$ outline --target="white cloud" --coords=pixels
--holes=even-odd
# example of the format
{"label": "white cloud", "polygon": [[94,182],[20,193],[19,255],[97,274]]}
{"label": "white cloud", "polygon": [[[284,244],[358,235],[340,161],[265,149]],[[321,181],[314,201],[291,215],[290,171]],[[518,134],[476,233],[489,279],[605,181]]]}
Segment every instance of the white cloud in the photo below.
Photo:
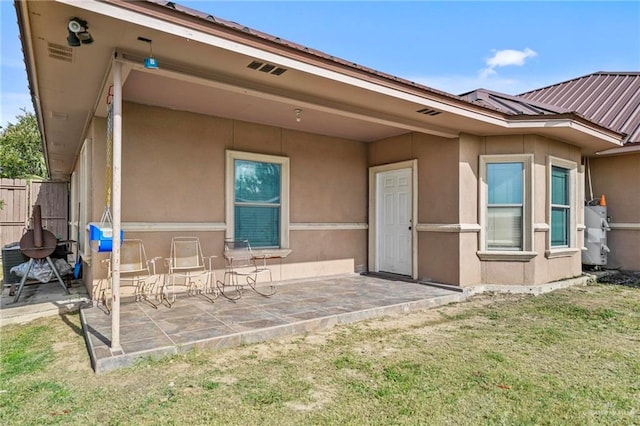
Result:
{"label": "white cloud", "polygon": [[536,57],[538,53],[528,47],[521,51],[512,49],[498,50],[493,50],[493,55],[486,60],[487,67],[480,71],[480,77],[485,78],[496,74],[495,68],[509,66],[522,66],[528,58]]}

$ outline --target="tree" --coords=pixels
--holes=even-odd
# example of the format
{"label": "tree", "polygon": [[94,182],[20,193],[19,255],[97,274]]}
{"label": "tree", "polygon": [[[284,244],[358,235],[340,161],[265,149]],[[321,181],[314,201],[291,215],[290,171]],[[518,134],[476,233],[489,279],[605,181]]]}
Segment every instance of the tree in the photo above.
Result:
{"label": "tree", "polygon": [[0,177],[9,178],[27,178],[31,177],[46,178],[47,172],[44,157],[42,150],[42,143],[35,114],[22,109],[23,113],[17,116],[18,123],[14,124],[10,122],[5,129],[0,127]]}

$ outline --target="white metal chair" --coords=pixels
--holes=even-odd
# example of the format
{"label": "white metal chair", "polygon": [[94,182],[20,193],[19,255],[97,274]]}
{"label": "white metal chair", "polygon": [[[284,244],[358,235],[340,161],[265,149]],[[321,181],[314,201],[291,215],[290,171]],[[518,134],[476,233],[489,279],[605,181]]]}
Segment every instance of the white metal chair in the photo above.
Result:
{"label": "white metal chair", "polygon": [[161,293],[160,292],[161,301],[165,301],[169,307],[175,302],[176,296],[175,286],[178,279],[186,286],[186,291],[188,295],[203,295],[212,301],[206,294],[212,294],[214,299],[218,296],[217,289],[215,285],[215,272],[213,268],[213,260],[216,256],[204,257],[198,237],[173,237],[171,245],[170,258],[167,259],[168,275],[165,279]]}
{"label": "white metal chair", "polygon": [[[146,254],[142,240],[136,239],[126,239],[122,241],[120,252],[120,280],[121,284],[128,283],[134,286],[134,295],[136,301],[145,301],[150,304],[157,309],[157,304],[153,303],[149,298],[153,293],[159,278],[156,273],[155,264],[159,257],[147,259]],[[112,286],[112,271],[111,267],[112,259],[110,258],[102,261],[103,265],[107,268],[107,275],[106,282],[109,288],[102,288],[102,283],[98,286],[100,290],[103,303],[110,311],[110,303],[111,299],[110,294]]]}
{"label": "white metal chair", "polygon": [[[225,272],[223,281],[217,281],[222,295],[229,299],[234,300],[242,296],[241,290],[247,285],[255,292],[265,297],[269,297],[275,294],[276,290],[272,283],[272,276],[271,271],[267,266],[268,255],[258,255],[254,254],[248,240],[225,240],[224,250],[225,266]],[[268,276],[270,285],[267,292],[259,291],[256,287],[258,276],[263,274]],[[225,294],[225,287],[231,286],[237,291],[237,297],[230,297]]]}

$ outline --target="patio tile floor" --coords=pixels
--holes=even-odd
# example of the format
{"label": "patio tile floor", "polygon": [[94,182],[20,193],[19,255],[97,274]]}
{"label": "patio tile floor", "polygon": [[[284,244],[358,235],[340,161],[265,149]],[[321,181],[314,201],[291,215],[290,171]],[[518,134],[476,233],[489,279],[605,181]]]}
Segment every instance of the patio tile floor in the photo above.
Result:
{"label": "patio tile floor", "polygon": [[261,296],[250,290],[244,291],[241,299],[231,302],[221,296],[212,303],[203,296],[179,295],[172,308],[161,305],[156,309],[145,302],[121,303],[120,338],[122,352],[114,353],[110,350],[111,328],[111,317],[102,306],[87,306],[80,309],[82,325],[93,367],[97,374],[132,365],[136,360],[146,357],[159,357],[196,349],[218,349],[275,339],[279,337],[323,330],[345,323],[439,306],[464,300],[465,295],[461,292],[423,284],[353,274],[305,281],[277,283],[277,293],[269,298]]}

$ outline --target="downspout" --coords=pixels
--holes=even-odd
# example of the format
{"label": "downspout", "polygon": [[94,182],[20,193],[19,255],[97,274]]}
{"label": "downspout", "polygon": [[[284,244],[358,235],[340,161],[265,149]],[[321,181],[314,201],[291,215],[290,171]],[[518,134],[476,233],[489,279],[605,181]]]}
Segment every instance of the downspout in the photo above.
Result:
{"label": "downspout", "polygon": [[25,55],[25,65],[31,97],[36,117],[38,124],[44,158],[48,177],[51,177],[50,170],[50,162],[47,149],[46,138],[44,130],[44,125],[37,81],[37,71],[35,67],[34,52],[31,37],[31,32],[27,2],[15,0],[14,5],[18,19],[18,25],[25,31],[20,31],[22,35],[21,38],[22,49]]}
{"label": "downspout", "polygon": [[122,82],[121,73],[122,65],[115,56],[113,64],[113,136],[112,159],[113,163],[112,182],[112,217],[113,221],[112,226],[113,232],[112,255],[112,328],[111,353],[121,353],[122,349],[120,343],[120,279],[121,223],[121,156],[122,134]]}

